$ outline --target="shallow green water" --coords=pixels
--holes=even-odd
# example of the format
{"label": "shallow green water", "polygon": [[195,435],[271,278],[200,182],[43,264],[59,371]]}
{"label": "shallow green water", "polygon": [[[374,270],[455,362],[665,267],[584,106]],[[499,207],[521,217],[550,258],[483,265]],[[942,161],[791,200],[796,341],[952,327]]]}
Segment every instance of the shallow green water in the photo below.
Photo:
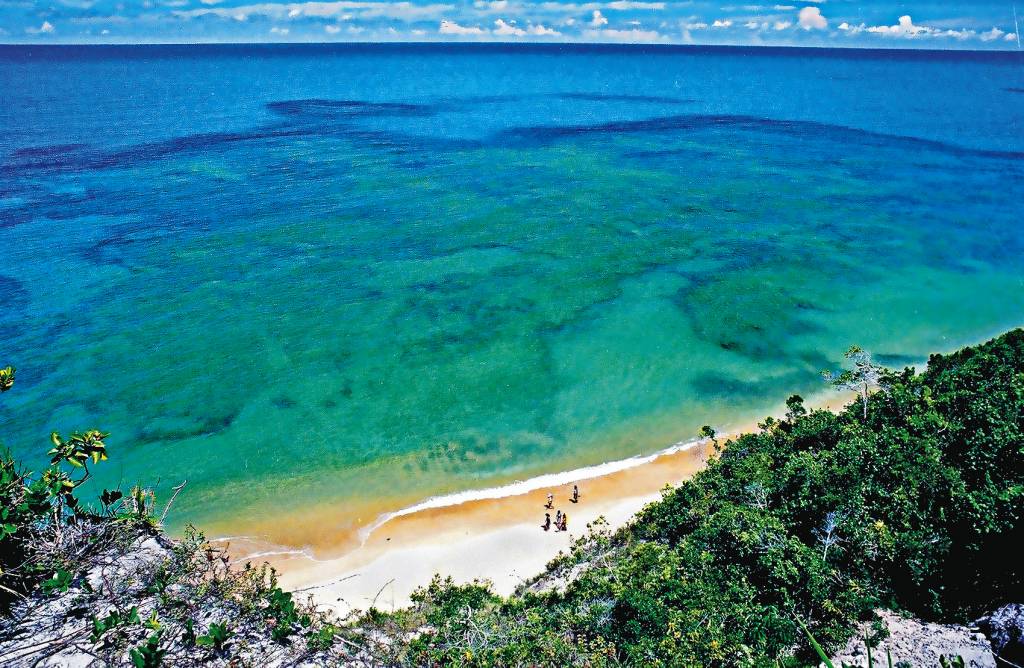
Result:
{"label": "shallow green water", "polygon": [[[380,498],[415,499],[650,452],[695,436],[703,423],[726,429],[778,409],[788,393],[823,391],[818,373],[856,342],[896,367],[1019,324],[1024,314],[1021,232],[1016,204],[1023,190],[1020,157],[810,123],[779,123],[757,118],[680,116],[669,122],[658,108],[627,123],[590,123],[587,107],[563,109],[571,125],[514,127],[471,139],[370,131],[322,106],[303,104],[279,125],[296,132],[179,146],[141,144],[132,153],[74,169],[23,167],[6,173],[5,208],[14,223],[2,226],[5,358],[20,368],[18,391],[4,396],[1,427],[18,454],[42,452],[48,431],[99,426],[110,431],[113,462],[100,472],[100,485],[143,480],[164,489],[188,478],[173,520],[220,526],[311,503],[354,504]],[[373,123],[426,123],[421,116],[395,120],[384,114]]]}

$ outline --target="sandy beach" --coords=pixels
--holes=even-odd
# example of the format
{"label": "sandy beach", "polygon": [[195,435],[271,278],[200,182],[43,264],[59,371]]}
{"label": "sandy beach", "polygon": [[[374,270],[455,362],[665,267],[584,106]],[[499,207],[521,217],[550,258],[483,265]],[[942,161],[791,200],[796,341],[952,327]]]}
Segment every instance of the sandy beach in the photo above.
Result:
{"label": "sandy beach", "polygon": [[[458,582],[489,579],[498,593],[509,594],[523,581],[539,573],[548,562],[587,530],[587,525],[602,516],[613,527],[621,526],[645,505],[657,499],[665,486],[677,484],[702,469],[713,450],[711,442],[694,442],[635,466],[577,481],[582,496],[577,504],[570,501],[572,483],[531,490],[523,493],[421,509],[391,517],[369,532],[362,545],[337,558],[319,559],[308,550],[286,550],[234,538],[230,551],[238,558],[258,558],[267,561],[280,570],[283,587],[312,594],[318,602],[342,613],[375,605],[385,610],[410,604],[410,594],[437,573],[451,576]],[[545,511],[554,515],[558,509],[568,514],[568,531],[541,530]],[[547,492],[555,494],[554,509],[547,511],[544,507]]]}
{"label": "sandy beach", "polygon": [[[542,476],[506,486],[429,499],[396,512],[384,513],[357,535],[345,535],[340,542],[296,549],[240,537],[222,540],[237,561],[266,561],[279,570],[283,588],[313,596],[318,603],[342,614],[375,606],[386,610],[408,606],[413,590],[428,583],[435,573],[450,576],[456,581],[489,580],[496,592],[507,596],[525,581],[541,572],[546,564],[587,531],[587,525],[602,516],[612,529],[622,526],[647,504],[660,498],[663,488],[677,485],[702,469],[714,454],[715,444],[707,440],[676,444],[662,453]],[[807,401],[808,407],[837,410],[854,395],[822,393]],[[545,531],[541,528],[546,511],[554,517],[557,509],[569,514],[567,532]],[[759,429],[754,423],[718,436],[718,443]],[[578,484],[581,495],[579,503],[569,501],[573,484]],[[548,491],[555,496],[554,508],[548,511],[544,508]]]}

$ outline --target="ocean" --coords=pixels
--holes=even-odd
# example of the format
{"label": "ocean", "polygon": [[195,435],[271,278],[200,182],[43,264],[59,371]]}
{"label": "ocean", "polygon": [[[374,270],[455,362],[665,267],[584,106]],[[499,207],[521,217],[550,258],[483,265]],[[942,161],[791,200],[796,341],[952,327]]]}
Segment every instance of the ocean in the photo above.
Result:
{"label": "ocean", "polygon": [[827,392],[820,376],[853,343],[871,350],[880,362],[898,368],[1024,323],[1024,60],[1016,53],[563,45],[0,46],[0,364],[17,366],[17,385],[0,399],[0,439],[34,468],[44,464],[50,431],[108,430],[111,461],[95,468],[94,489],[143,482],[167,499],[172,486],[188,481],[169,518],[175,531],[191,523],[215,535],[245,533],[279,515],[301,525],[306,508],[331,509],[324,534],[367,527],[379,515],[433,498],[647,454],[695,437],[704,423],[727,431],[779,410],[788,395]]}

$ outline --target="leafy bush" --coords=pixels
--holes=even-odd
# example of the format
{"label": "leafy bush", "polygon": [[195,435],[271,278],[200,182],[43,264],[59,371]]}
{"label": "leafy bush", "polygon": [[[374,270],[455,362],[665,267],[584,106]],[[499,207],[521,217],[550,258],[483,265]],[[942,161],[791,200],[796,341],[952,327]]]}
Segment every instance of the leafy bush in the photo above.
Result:
{"label": "leafy bush", "polygon": [[[84,648],[102,664],[151,668],[162,665],[204,666],[213,661],[250,666],[254,657],[288,665],[315,655],[326,665],[344,654],[337,648],[351,632],[341,629],[334,618],[277,587],[276,573],[268,566],[234,565],[225,552],[207,542],[201,534],[190,527],[180,540],[170,542],[161,536],[153,492],[136,485],[126,494],[119,490],[103,490],[96,507],[80,502],[75,493],[90,476],[91,468],[108,458],[103,431],[91,430],[64,437],[51,435],[50,464],[38,474],[26,473],[8,453],[0,453],[0,609],[0,644],[19,637],[19,623],[25,622],[33,633],[65,621],[80,628],[32,645],[44,654],[31,660],[39,662],[63,649]],[[159,545],[133,567],[123,571],[111,565],[149,540]],[[0,392],[13,386],[13,369],[0,369]],[[194,618],[209,619],[207,631],[197,636]],[[246,639],[235,642],[235,628],[244,630]],[[60,597],[49,614],[47,598]],[[149,611],[145,620],[139,616],[140,608]],[[92,585],[99,574],[101,586]]]}
{"label": "leafy bush", "polygon": [[[80,433],[76,432],[66,439],[56,433],[51,434],[50,465],[38,474],[31,474],[20,467],[8,451],[0,451],[0,612],[7,611],[13,602],[28,595],[38,585],[45,594],[67,591],[75,574],[70,566],[74,549],[71,544],[102,519],[117,512],[113,504],[106,505],[101,513],[81,506],[75,492],[90,476],[90,466],[106,460],[105,434],[96,429]],[[14,368],[0,369],[0,392],[10,391],[14,382]]]}
{"label": "leafy bush", "polygon": [[[859,349],[850,349],[851,372],[828,375],[830,382],[858,391],[858,400],[839,413],[807,409],[799,396],[789,397],[785,419],[765,419],[759,431],[719,445],[710,427],[700,433],[720,448],[705,470],[644,509],[631,524],[612,535],[599,526],[530,585],[574,573],[566,587],[502,599],[484,581],[463,585],[438,577],[413,595],[414,608],[388,613],[372,609],[353,627],[340,627],[279,588],[273,571],[265,567],[236,570],[194,530],[187,533],[147,585],[158,606],[145,624],[128,617],[93,619],[95,639],[112,639],[124,623],[133,627],[135,646],[126,651],[136,666],[193,665],[199,661],[188,649],[198,644],[226,655],[235,650],[225,619],[211,624],[206,634],[196,637],[190,620],[199,606],[215,601],[232,612],[232,624],[246,620],[268,631],[280,648],[293,640],[309,653],[345,645],[373,665],[530,666],[803,666],[848,640],[859,622],[871,619],[877,606],[902,609],[931,620],[967,620],[1000,601],[1024,597],[1024,561],[1016,555],[1024,537],[1024,330],[1015,330],[983,345],[931,357],[924,372],[883,370]],[[105,456],[102,432],[91,431],[53,439],[52,464],[36,477],[21,471],[9,455],[0,456],[0,605],[33,591],[60,592],[73,586],[80,570],[65,551],[44,547],[78,527],[152,526],[152,496],[137,487],[128,497],[105,490],[99,512],[81,507],[72,493]],[[0,369],[0,391],[13,374]]]}
{"label": "leafy bush", "polygon": [[[859,393],[858,400],[840,413],[807,409],[799,396],[789,398],[785,420],[765,419],[760,430],[724,444],[705,470],[649,506],[615,536],[583,541],[551,565],[552,573],[564,573],[568,564],[589,564],[562,594],[526,595],[502,601],[480,586],[460,587],[437,579],[418,594],[416,615],[367,621],[384,629],[389,622],[408,631],[427,623],[398,663],[502,666],[521,665],[747,666],[805,665],[817,656],[799,625],[804,622],[824,649],[837,648],[879,606],[910,611],[927,619],[964,621],[1002,600],[1024,596],[1024,563],[1017,548],[1024,539],[1024,331],[1015,330],[983,345],[931,357],[924,372],[881,370],[858,348],[847,354],[854,371],[829,375],[827,380]],[[700,436],[715,439],[709,427]]]}

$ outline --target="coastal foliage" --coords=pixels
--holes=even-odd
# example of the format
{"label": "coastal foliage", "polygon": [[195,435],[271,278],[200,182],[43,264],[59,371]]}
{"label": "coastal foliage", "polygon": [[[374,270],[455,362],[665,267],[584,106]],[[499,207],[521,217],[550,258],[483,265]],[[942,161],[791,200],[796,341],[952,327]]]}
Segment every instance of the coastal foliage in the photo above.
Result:
{"label": "coastal foliage", "polygon": [[[65,436],[51,434],[50,464],[38,474],[25,470],[7,451],[0,455],[0,665],[35,665],[50,658],[56,666],[72,655],[102,664],[149,668],[161,666],[254,665],[255,658],[283,665],[308,661],[320,665],[337,665],[354,651],[345,645],[337,620],[279,587],[275,571],[266,565],[237,564],[191,527],[180,540],[171,541],[163,536],[152,492],[136,484],[129,492],[103,489],[96,504],[81,502],[77,493],[91,475],[91,467],[108,460],[105,432],[90,430]],[[0,392],[12,389],[13,369],[0,369]]]}
{"label": "coastal foliage", "polygon": [[966,620],[1004,599],[1024,594],[1024,564],[1017,549],[1024,539],[1024,331],[1016,330],[987,343],[948,355],[933,355],[924,372],[883,370],[855,355],[850,381],[879,388],[840,413],[807,409],[799,396],[790,397],[786,419],[765,419],[759,431],[725,443],[705,470],[646,508],[630,525],[613,535],[600,529],[550,564],[547,573],[518,595],[502,601],[479,583],[461,586],[437,579],[418,594],[416,607],[397,616],[370,615],[375,624],[425,628],[394,662],[409,665],[749,666],[806,665],[817,658],[804,626],[827,651],[844,643],[878,606],[900,609],[934,620]]}
{"label": "coastal foliage", "polygon": [[[710,426],[700,433],[718,449],[707,468],[644,509],[629,525],[613,533],[601,522],[510,598],[495,595],[485,581],[462,584],[438,577],[414,594],[412,608],[387,613],[373,609],[358,619],[339,622],[279,587],[272,569],[236,565],[193,530],[173,544],[160,537],[152,495],[137,487],[128,494],[105,489],[97,509],[79,504],[74,492],[106,455],[102,431],[52,437],[51,465],[36,477],[21,470],[8,454],[0,458],[2,600],[8,614],[29,615],[37,606],[14,605],[27,598],[71,596],[104,609],[83,622],[76,642],[113,665],[247,665],[256,656],[266,662],[392,666],[799,666],[815,663],[848,640],[877,608],[900,609],[931,620],[963,621],[1024,592],[1024,563],[1017,552],[1024,539],[1024,330],[1015,330],[983,345],[931,357],[925,370],[886,371],[855,352],[848,380],[864,392],[844,411],[809,410],[799,395],[788,398],[783,419],[766,418],[758,431],[721,444]],[[135,551],[147,537],[164,541],[166,554],[152,561],[153,568],[124,587],[90,586],[91,558],[118,543]],[[7,619],[0,634],[18,624]]]}

